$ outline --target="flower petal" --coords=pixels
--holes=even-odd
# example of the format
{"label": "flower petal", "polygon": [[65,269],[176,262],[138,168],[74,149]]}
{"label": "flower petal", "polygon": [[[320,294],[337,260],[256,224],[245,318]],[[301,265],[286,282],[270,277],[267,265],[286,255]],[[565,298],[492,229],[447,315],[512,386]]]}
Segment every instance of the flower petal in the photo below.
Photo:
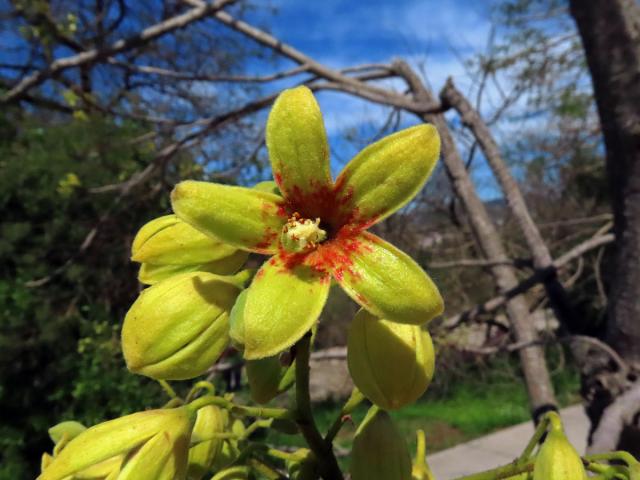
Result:
{"label": "flower petal", "polygon": [[364,149],[349,162],[336,180],[336,190],[338,197],[338,202],[353,211],[353,221],[366,224],[376,223],[399,209],[410,201],[422,187],[434,168],[440,153],[440,140],[437,130],[432,125],[422,124],[401,131],[388,136]]}
{"label": "flower petal", "polygon": [[274,177],[285,199],[298,208],[303,204],[306,198],[320,191],[329,191],[332,185],[329,162],[329,152],[327,139],[320,109],[312,93],[307,87],[303,86],[286,90],[278,96],[269,115],[266,128],[266,141]]}
{"label": "flower petal", "polygon": [[284,210],[282,198],[274,194],[246,188],[223,185],[207,182],[185,181],[177,184],[171,195],[173,209],[179,218],[204,233],[215,237],[227,244],[248,251],[267,254],[276,252],[281,229],[288,219]]}
{"label": "flower petal", "polygon": [[364,232],[348,240],[346,238],[333,248],[342,248],[342,255],[335,255],[342,260],[333,264],[331,268],[334,276],[349,296],[374,315],[400,323],[423,324],[442,314],[444,306],[442,298],[436,286],[426,273],[407,255],[380,238],[368,232]]}
{"label": "flower petal", "polygon": [[248,291],[244,308],[244,320],[243,325],[244,357],[249,360],[262,358],[274,355],[292,345],[310,329],[319,317],[327,298],[330,285],[330,276],[299,263],[291,265],[286,256],[275,256],[265,263],[256,275]]}

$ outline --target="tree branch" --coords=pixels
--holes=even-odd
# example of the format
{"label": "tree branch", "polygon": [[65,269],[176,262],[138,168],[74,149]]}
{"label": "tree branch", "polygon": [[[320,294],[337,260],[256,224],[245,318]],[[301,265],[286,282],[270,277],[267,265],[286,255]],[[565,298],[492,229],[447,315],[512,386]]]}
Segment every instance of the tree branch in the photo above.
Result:
{"label": "tree branch", "polygon": [[47,68],[35,72],[24,78],[15,86],[0,98],[0,104],[18,100],[30,89],[59,74],[66,69],[87,65],[113,55],[134,49],[175,30],[183,28],[196,21],[206,16],[213,14],[226,6],[235,2],[237,0],[217,0],[213,3],[200,2],[198,6],[186,12],[146,28],[138,33],[125,39],[121,39],[106,48],[88,50],[72,56],[59,59],[52,62]]}
{"label": "tree branch", "polygon": [[463,323],[472,321],[482,314],[494,311],[505,304],[510,299],[520,294],[525,292],[537,284],[544,281],[545,277],[554,273],[555,270],[560,268],[577,258],[592,250],[613,242],[614,238],[614,234],[607,234],[594,237],[576,246],[552,262],[552,269],[540,269],[517,285],[506,292],[493,298],[462,313],[451,317],[444,321],[445,328],[449,329],[453,329]]}

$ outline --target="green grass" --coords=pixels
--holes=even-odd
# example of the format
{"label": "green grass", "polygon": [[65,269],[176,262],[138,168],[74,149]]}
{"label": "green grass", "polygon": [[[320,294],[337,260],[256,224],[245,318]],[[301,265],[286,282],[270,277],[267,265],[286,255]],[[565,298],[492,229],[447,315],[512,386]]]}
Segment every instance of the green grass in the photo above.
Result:
{"label": "green grass", "polygon": [[[525,387],[518,373],[517,363],[512,359],[499,358],[480,365],[467,366],[460,371],[445,371],[442,378],[436,381],[420,401],[391,413],[395,423],[409,443],[411,450],[415,451],[415,430],[422,429],[426,432],[427,451],[431,453],[530,419],[528,400]],[[562,368],[556,367],[553,379],[557,397],[562,407],[578,401],[579,379],[575,369],[561,364]],[[336,446],[349,451],[356,426],[367,412],[368,405],[362,405],[352,414],[353,422],[346,423],[336,440]],[[325,433],[340,411],[340,405],[328,403],[314,406],[314,416],[321,431]],[[304,446],[303,440],[297,436],[291,436],[271,431],[266,438],[269,444],[280,446]],[[551,366],[559,361],[550,359]],[[523,438],[523,448],[527,440]]]}

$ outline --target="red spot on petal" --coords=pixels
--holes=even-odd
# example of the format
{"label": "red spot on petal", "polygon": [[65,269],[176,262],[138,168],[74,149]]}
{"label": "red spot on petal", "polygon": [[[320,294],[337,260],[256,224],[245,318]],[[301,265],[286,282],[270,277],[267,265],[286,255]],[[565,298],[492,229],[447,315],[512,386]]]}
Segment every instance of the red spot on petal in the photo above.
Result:
{"label": "red spot on petal", "polygon": [[268,228],[265,232],[261,240],[253,245],[253,249],[256,253],[267,254],[271,253],[273,246],[277,241],[279,234],[280,233],[272,228]]}
{"label": "red spot on petal", "polygon": [[276,183],[280,188],[282,184],[282,176],[280,172],[274,172],[274,179]]}
{"label": "red spot on petal", "polygon": [[359,303],[364,306],[367,306],[371,303],[360,293],[356,293],[356,298],[358,302]]}

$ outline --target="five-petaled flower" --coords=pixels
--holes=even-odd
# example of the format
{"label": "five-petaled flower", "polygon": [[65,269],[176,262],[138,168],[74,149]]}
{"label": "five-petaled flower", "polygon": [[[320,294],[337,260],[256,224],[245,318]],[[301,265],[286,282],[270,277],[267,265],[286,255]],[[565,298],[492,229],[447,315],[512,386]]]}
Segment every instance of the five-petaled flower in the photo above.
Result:
{"label": "five-petaled flower", "polygon": [[206,182],[184,181],[176,186],[171,196],[173,209],[179,218],[198,230],[238,249],[272,256],[256,274],[244,298],[242,312],[244,355],[248,360],[274,355],[295,343],[315,324],[326,302],[332,278],[358,303],[376,316],[402,323],[423,324],[442,313],[443,301],[434,283],[410,257],[367,230],[409,202],[424,184],[432,171],[439,155],[440,141],[435,127],[425,124],[411,127],[386,137],[364,149],[349,162],[334,182],[331,177],[328,144],[320,110],[311,91],[306,86],[284,91],[276,100],[267,121],[266,138],[274,178],[281,194]]}

